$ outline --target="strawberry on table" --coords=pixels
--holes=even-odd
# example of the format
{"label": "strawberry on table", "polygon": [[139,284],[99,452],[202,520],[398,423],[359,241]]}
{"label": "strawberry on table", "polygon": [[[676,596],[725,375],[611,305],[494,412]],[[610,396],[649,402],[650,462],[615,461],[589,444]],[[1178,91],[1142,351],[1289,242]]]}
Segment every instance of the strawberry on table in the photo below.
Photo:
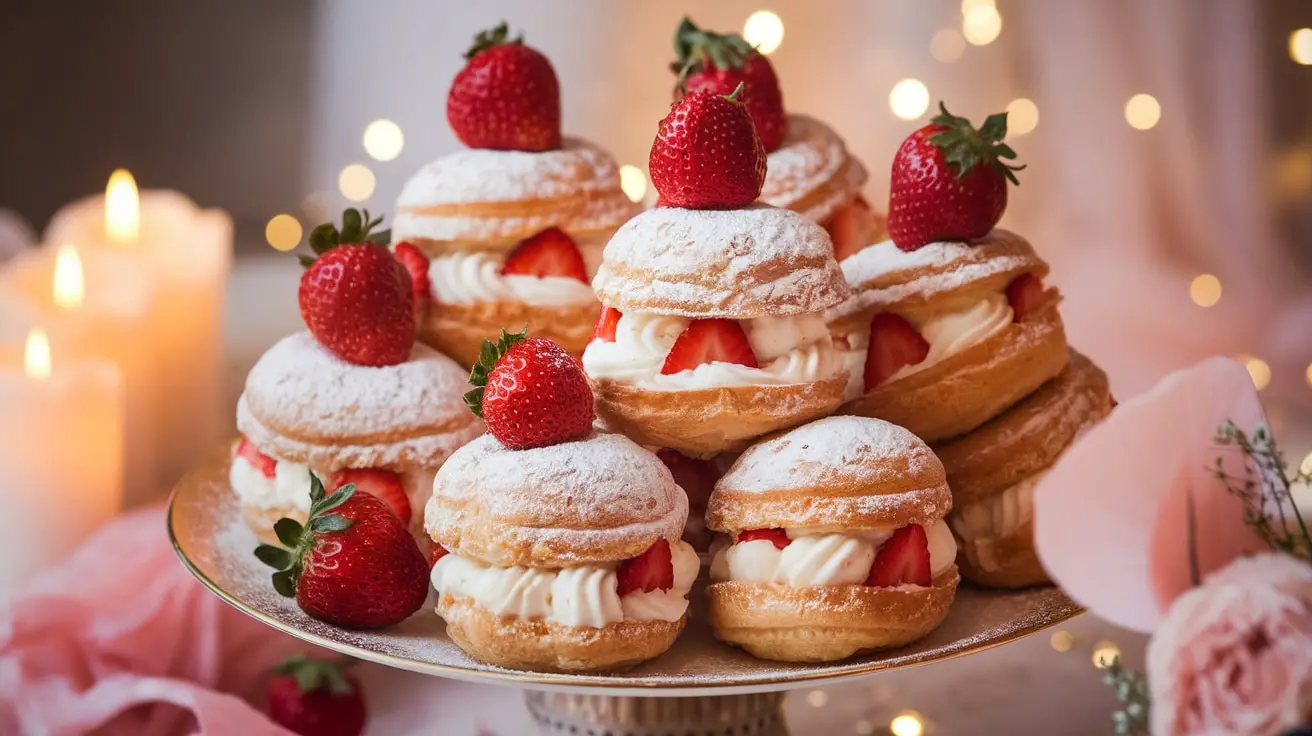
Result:
{"label": "strawberry on table", "polygon": [[342,360],[363,366],[382,366],[399,364],[408,358],[414,341],[415,319],[411,278],[406,268],[386,247],[391,231],[372,232],[382,219],[370,220],[368,211],[347,209],[340,232],[332,223],[321,224],[312,231],[309,241],[315,256],[301,256],[301,262],[307,268],[300,281],[298,300],[304,322],[318,342]]}
{"label": "strawberry on table", "polygon": [[262,544],[254,550],[257,558],[279,571],[272,575],[273,588],[283,596],[292,597],[308,616],[347,629],[371,629],[394,625],[422,607],[429,588],[429,564],[405,525],[383,501],[348,484],[327,495],[319,478],[311,473],[311,507],[306,525],[285,517],[276,523],[273,530],[284,547]]}
{"label": "strawberry on table", "polygon": [[266,684],[266,711],[273,722],[301,736],[357,736],[363,732],[366,720],[366,708],[360,683],[352,674],[341,671],[352,663],[301,657],[293,657],[273,668]]}
{"label": "strawberry on table", "polygon": [[542,231],[523,241],[507,255],[501,271],[502,275],[528,275],[540,277],[562,277],[575,279],[587,284],[589,280],[582,255],[573,240],[560,229],[553,227]]}
{"label": "strawberry on table", "polygon": [[930,124],[912,133],[896,152],[892,166],[888,228],[894,244],[901,250],[910,251],[936,241],[958,241],[983,237],[997,224],[1007,205],[1007,183],[1019,184],[1014,172],[1025,168],[1004,162],[1016,158],[1015,152],[1002,141],[1006,134],[1007,116],[1005,112],[989,116],[977,131],[967,119],[951,115],[941,102],[941,114],[933,118]]}
{"label": "strawberry on table", "polygon": [[930,345],[906,319],[891,313],[879,313],[872,318],[867,356],[864,371],[864,385],[866,391],[871,391],[903,367],[918,364],[927,358]]}
{"label": "strawberry on table", "polygon": [[778,549],[783,551],[792,541],[787,535],[785,529],[773,528],[766,529],[744,530],[740,532],[736,539],[736,543],[743,543],[751,541],[762,540],[771,542]]}
{"label": "strawberry on table", "polygon": [[527,338],[527,330],[509,334],[503,329],[497,343],[484,339],[479,360],[473,367],[469,383],[475,387],[463,399],[474,413],[484,419],[488,430],[506,447],[516,449],[541,447],[589,436],[595,416],[592,390],[579,363],[555,342],[540,338]]}
{"label": "strawberry on table", "polygon": [[865,585],[880,587],[894,587],[905,584],[929,587],[932,583],[932,571],[927,536],[922,526],[914,524],[899,528],[879,549]]}
{"label": "strawberry on table", "polygon": [[661,373],[667,375],[693,369],[700,365],[713,362],[731,363],[753,368],[758,367],[758,363],[745,332],[736,320],[716,318],[693,320],[675,342],[662,366]]}
{"label": "strawberry on table", "polygon": [[429,265],[429,260],[417,247],[410,243],[404,241],[393,246],[393,253],[399,262],[404,266],[410,277],[414,301],[417,306],[431,299],[431,286],[428,273]]}
{"label": "strawberry on table", "polygon": [[366,469],[345,469],[337,471],[332,477],[330,484],[333,488],[340,488],[349,484],[355,486],[358,492],[365,492],[382,500],[407,526],[412,518],[412,510],[404,486],[399,475],[391,471],[373,468]]}
{"label": "strawberry on table", "polygon": [[742,87],[727,96],[716,93],[696,92],[690,93],[674,104],[666,118],[661,121],[650,152],[649,171],[661,205],[694,209],[730,209],[747,206],[759,197],[766,173],[766,155],[746,108],[738,99]]}
{"label": "strawberry on table", "polygon": [[1033,274],[1027,273],[1016,277],[1006,288],[1006,293],[1009,304],[1013,310],[1015,323],[1023,321],[1043,306],[1048,300],[1050,296],[1044,287],[1041,280]]}
{"label": "strawberry on table", "polygon": [[599,340],[605,342],[614,342],[616,339],[617,327],[622,314],[619,310],[612,307],[603,307],[597,324],[594,331],[594,340]]}
{"label": "strawberry on table", "polygon": [[628,593],[638,591],[668,590],[674,586],[674,574],[671,548],[667,540],[661,539],[656,542],[639,556],[623,561],[617,569],[617,594],[622,597]]}
{"label": "strawberry on table", "polygon": [[698,27],[686,16],[675,32],[676,59],[670,67],[680,78],[675,90],[676,98],[686,93],[703,92],[727,95],[743,84],[742,100],[746,106],[765,151],[770,152],[778,149],[783,143],[787,129],[787,122],[779,82],[770,61],[738,34],[721,34]]}
{"label": "strawberry on table", "polygon": [[478,33],[473,46],[465,53],[466,64],[456,75],[448,94],[447,118],[458,139],[473,148],[538,152],[558,149],[561,145],[561,117],[559,83],[550,61],[538,51],[523,44],[522,36],[510,40],[505,22],[492,29]]}
{"label": "strawberry on table", "polygon": [[236,448],[236,455],[246,460],[267,478],[274,478],[276,471],[276,460],[260,452],[244,435]]}

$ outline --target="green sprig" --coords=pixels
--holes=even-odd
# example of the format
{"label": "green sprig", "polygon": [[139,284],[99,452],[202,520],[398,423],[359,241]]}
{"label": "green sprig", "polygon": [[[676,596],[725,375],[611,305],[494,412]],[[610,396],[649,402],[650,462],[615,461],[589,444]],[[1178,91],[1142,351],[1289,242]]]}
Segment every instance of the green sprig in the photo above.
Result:
{"label": "green sprig", "polygon": [[496,343],[487,339],[483,340],[479,357],[473,366],[469,380],[474,389],[464,394],[463,399],[465,403],[476,416],[483,418],[482,402],[488,376],[499,360],[514,346],[527,338],[527,326],[518,333],[509,333],[503,328]]}
{"label": "green sprig", "polygon": [[1260,423],[1249,436],[1228,419],[1219,426],[1214,440],[1217,445],[1237,447],[1246,458],[1242,474],[1235,475],[1226,471],[1223,458],[1217,457],[1212,473],[1231,494],[1242,500],[1244,508],[1244,521],[1272,550],[1294,555],[1312,563],[1312,536],[1293,498],[1292,487],[1297,484],[1312,485],[1312,474],[1299,469],[1291,476],[1288,471],[1288,465],[1268,426]]}
{"label": "green sprig", "polygon": [[259,545],[254,551],[255,556],[263,563],[276,569],[271,578],[274,589],[284,597],[295,597],[296,586],[303,569],[303,560],[311,549],[317,534],[338,532],[349,528],[354,522],[338,514],[329,513],[339,507],[352,497],[356,490],[355,484],[345,484],[328,495],[319,477],[312,472],[310,494],[311,504],[306,526],[291,518],[281,518],[274,524],[274,533],[283,547],[266,544]]}
{"label": "green sprig", "polygon": [[1123,706],[1112,713],[1112,718],[1116,734],[1124,736],[1147,736],[1149,715],[1151,705],[1148,685],[1146,679],[1142,673],[1122,667],[1119,657],[1115,657],[1104,669],[1104,682],[1114,690],[1118,701]]}
{"label": "green sprig", "polygon": [[1002,142],[1007,132],[1007,112],[990,115],[977,131],[967,118],[952,115],[946,108],[944,103],[940,102],[940,113],[930,121],[944,129],[929,136],[930,142],[942,151],[945,161],[954,168],[958,179],[963,178],[979,164],[993,166],[1013,184],[1020,185],[1014,172],[1027,168],[1004,162],[1016,159],[1017,155],[1011,147]]}

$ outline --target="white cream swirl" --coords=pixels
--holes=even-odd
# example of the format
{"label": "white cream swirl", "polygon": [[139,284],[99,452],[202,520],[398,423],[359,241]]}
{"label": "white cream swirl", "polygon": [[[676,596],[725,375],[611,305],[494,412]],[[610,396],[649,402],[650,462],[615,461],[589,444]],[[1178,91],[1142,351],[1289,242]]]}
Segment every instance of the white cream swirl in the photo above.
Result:
{"label": "white cream swirl", "polygon": [[229,483],[243,505],[265,510],[289,508],[308,513],[310,506],[310,469],[305,465],[284,461],[276,461],[274,478],[268,478],[244,457],[238,456],[231,461],[229,472]]}
{"label": "white cream swirl", "polygon": [[995,553],[998,541],[1009,536],[1033,519],[1033,507],[1034,489],[1044,473],[1038,473],[1008,488],[1000,494],[955,508],[948,517],[952,529],[963,542],[973,562],[988,571],[999,569],[1000,563]]}
{"label": "white cream swirl", "polygon": [[[773,583],[796,587],[863,584],[868,578],[879,548],[891,535],[892,530],[870,530],[843,532],[813,532],[804,529],[786,530],[791,542],[781,551],[771,541],[758,539],[730,545],[716,552],[710,571],[712,581],[719,582],[728,580],[761,583]],[[937,575],[947,569],[956,559],[956,544],[948,527],[942,520],[926,527],[932,575]]]}
{"label": "white cream swirl", "polygon": [[841,371],[841,362],[819,314],[772,318],[768,317],[740,321],[759,363],[757,368],[721,362],[707,363],[675,374],[663,375],[661,369],[674,343],[692,321],[688,318],[628,312],[617,322],[615,342],[592,341],[582,356],[585,370],[591,377],[617,380],[650,390],[692,390],[713,387],[807,383],[829,379]]}
{"label": "white cream swirl", "polygon": [[530,275],[501,275],[504,256],[487,252],[460,252],[434,258],[429,265],[429,276],[433,295],[438,302],[457,304],[497,301],[517,301],[533,306],[556,307],[581,306],[595,303],[596,299],[590,285],[572,278],[556,276],[539,277]]}
{"label": "white cream swirl", "polygon": [[680,541],[671,544],[674,584],[670,590],[632,592],[622,597],[618,595],[616,571],[618,564],[581,566],[559,569],[542,569],[519,567],[496,567],[454,554],[445,555],[434,565],[431,575],[432,586],[443,594],[472,598],[476,604],[494,614],[531,619],[543,619],[566,625],[598,628],[624,620],[651,620],[676,621],[684,615],[688,606],[687,596],[697,575],[700,563],[696,553],[690,545]]}

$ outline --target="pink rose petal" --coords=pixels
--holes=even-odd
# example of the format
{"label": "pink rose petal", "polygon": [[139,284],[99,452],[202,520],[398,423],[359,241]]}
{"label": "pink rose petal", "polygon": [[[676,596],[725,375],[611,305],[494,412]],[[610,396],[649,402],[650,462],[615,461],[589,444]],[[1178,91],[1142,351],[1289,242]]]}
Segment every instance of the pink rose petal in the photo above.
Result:
{"label": "pink rose petal", "polygon": [[1122,403],[1110,417],[1077,442],[1042,480],[1035,491],[1035,544],[1047,571],[1070,595],[1099,616],[1126,628],[1151,633],[1172,601],[1191,586],[1188,535],[1188,499],[1194,500],[1199,571],[1203,576],[1243,554],[1267,549],[1243,523],[1242,506],[1209,472],[1221,454],[1233,475],[1243,468],[1238,452],[1216,447],[1212,442],[1218,426],[1228,418],[1250,433],[1264,417],[1246,369],[1231,359],[1211,358],[1165,377],[1152,391]]}

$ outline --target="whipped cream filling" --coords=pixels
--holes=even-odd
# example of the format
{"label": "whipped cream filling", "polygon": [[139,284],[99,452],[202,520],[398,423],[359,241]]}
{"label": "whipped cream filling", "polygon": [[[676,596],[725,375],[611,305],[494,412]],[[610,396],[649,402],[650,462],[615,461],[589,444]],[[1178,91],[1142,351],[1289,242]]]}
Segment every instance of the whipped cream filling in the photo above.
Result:
{"label": "whipped cream filling", "polygon": [[1015,532],[1033,519],[1034,489],[1045,473],[1039,473],[1016,484],[997,495],[955,508],[949,515],[948,520],[952,529],[965,545],[966,552],[974,563],[988,571],[997,570],[1000,566],[996,550],[997,543]]}
{"label": "whipped cream filling", "polygon": [[[918,364],[905,366],[889,377],[888,381],[894,381],[924,370],[993,336],[1014,322],[1014,313],[1004,292],[991,294],[965,309],[936,315],[920,323],[913,323],[921,335],[929,344],[929,350],[925,359]],[[865,393],[864,371],[870,334],[868,329],[861,329],[843,336],[848,348],[841,350],[841,359],[849,374],[847,400],[857,398]]]}
{"label": "whipped cream filling", "polygon": [[[590,284],[569,277],[553,276],[540,277],[520,274],[502,275],[501,270],[509,252],[474,251],[452,253],[431,259],[429,266],[429,277],[432,293],[438,302],[467,305],[479,302],[506,301],[521,302],[531,306],[557,307],[587,306],[597,302]],[[604,241],[593,238],[576,241],[590,275],[595,273]]]}
{"label": "whipped cream filling", "polygon": [[[281,460],[276,461],[274,478],[268,478],[245,457],[235,456],[231,463],[229,473],[230,485],[243,504],[265,510],[291,508],[308,515],[310,507],[311,470],[307,465]],[[422,518],[424,505],[432,492],[435,470],[416,470],[398,474],[411,505],[412,519]],[[333,473],[315,471],[326,484]]]}
{"label": "whipped cream filling", "polygon": [[757,360],[758,368],[719,362],[706,363],[675,374],[663,375],[661,369],[674,343],[693,320],[683,317],[626,312],[617,323],[615,342],[594,340],[586,348],[582,358],[585,371],[594,378],[608,378],[650,390],[689,390],[718,387],[772,384],[779,385],[814,382],[832,378],[842,370],[841,359],[830,338],[820,314],[783,317],[765,317],[740,321]]}
{"label": "whipped cream filling", "polygon": [[[880,546],[892,536],[893,529],[840,531],[802,529],[786,529],[790,544],[780,551],[771,541],[762,539],[733,543],[715,552],[710,571],[712,582],[734,581],[779,584],[795,587],[826,585],[860,585],[867,580]],[[956,558],[956,543],[947,524],[941,520],[925,528],[929,546],[931,571],[935,577],[950,567]]]}
{"label": "whipped cream filling", "polygon": [[685,542],[671,542],[674,585],[669,590],[635,591],[621,597],[617,591],[617,563],[585,565],[560,569],[494,566],[454,554],[445,555],[432,567],[431,582],[438,592],[460,598],[472,598],[476,604],[497,615],[546,620],[566,625],[598,628],[621,621],[677,621],[687,612],[687,596],[698,574],[700,562],[694,549]]}

